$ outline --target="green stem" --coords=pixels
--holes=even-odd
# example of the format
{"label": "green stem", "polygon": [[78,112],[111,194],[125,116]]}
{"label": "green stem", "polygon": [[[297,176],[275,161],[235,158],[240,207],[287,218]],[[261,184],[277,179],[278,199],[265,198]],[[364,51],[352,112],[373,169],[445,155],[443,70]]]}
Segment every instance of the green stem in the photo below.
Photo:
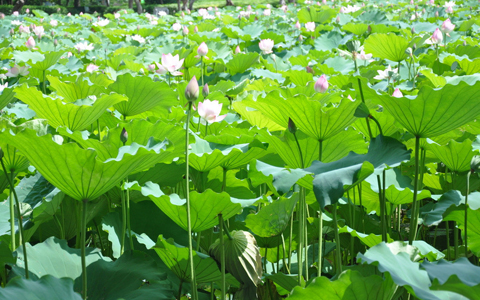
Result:
{"label": "green stem", "polygon": [[437,234],[438,228],[438,224],[435,228],[434,235],[433,245],[432,245],[435,249],[436,245]]}
{"label": "green stem", "polygon": [[301,285],[303,278],[303,253],[304,239],[305,241],[304,235],[304,231],[305,227],[304,222],[305,218],[304,214],[305,210],[304,211],[305,203],[305,188],[300,186],[299,197],[299,204],[297,207],[299,226],[298,230],[299,230],[298,248],[297,252],[298,260],[298,284]]}
{"label": "green stem", "polygon": [[[357,78],[359,87],[359,89],[361,97],[362,103],[366,103],[365,102],[363,91],[363,90],[360,78]],[[373,137],[369,121],[369,118],[366,118],[367,129],[368,129],[370,139],[374,138]]]}
{"label": "green stem", "polygon": [[321,276],[323,259],[322,247],[323,243],[323,215],[321,209],[319,212],[319,243],[318,262],[318,276]]}
{"label": "green stem", "polygon": [[219,221],[220,236],[221,254],[221,283],[221,293],[222,297],[221,298],[222,300],[226,300],[226,285],[225,256],[225,252],[224,231],[224,225],[223,216],[224,215],[220,214],[218,215]]}
{"label": "green stem", "polygon": [[103,241],[102,234],[101,236],[101,231],[99,229],[98,225],[94,219],[93,218],[93,223],[95,227],[97,234],[98,235],[101,247],[101,251],[103,254],[105,247]]}
{"label": "green stem", "polygon": [[319,161],[323,160],[322,159],[323,151],[323,140],[319,140]]}
{"label": "green stem", "polygon": [[[127,224],[127,212],[126,199],[124,191],[122,189],[121,194],[122,214],[122,228],[121,245],[120,254],[121,256],[124,252],[125,248],[125,240]],[[123,187],[124,182],[123,180],[122,185]]]}
{"label": "green stem", "polygon": [[201,67],[202,69],[201,74],[202,84],[202,88],[204,85],[204,66],[203,57],[201,57]]}
{"label": "green stem", "polygon": [[85,246],[86,238],[86,227],[87,211],[87,207],[88,199],[84,199],[83,201],[82,199],[83,204],[82,209],[81,232],[81,253],[82,273],[83,299],[86,300],[87,298],[87,282],[86,261],[86,248],[85,250],[86,244]]}
{"label": "green stem", "polygon": [[450,242],[450,236],[449,221],[446,221],[446,231],[447,247],[447,260],[449,260],[451,259]]}
{"label": "green stem", "polygon": [[10,197],[9,195],[10,203],[9,201],[10,207],[10,218],[11,232],[11,236],[12,250],[13,252],[16,248],[16,240],[15,233],[16,235],[15,225],[15,221],[14,202],[13,192],[14,191],[10,190]]}
{"label": "green stem", "polygon": [[336,203],[334,204],[333,205],[333,213],[332,211],[333,219],[333,224],[335,236],[336,250],[336,264],[335,262],[336,270],[336,275],[339,276],[342,271],[341,249],[341,247],[339,233],[337,219],[337,203]]}
{"label": "green stem", "polygon": [[468,207],[468,198],[470,187],[470,177],[472,172],[470,170],[469,173],[467,175],[466,192],[465,197],[465,206],[464,225],[464,241],[465,253],[465,257],[469,257],[467,256],[468,250],[468,238],[467,234],[468,220],[468,213],[467,215]]}
{"label": "green stem", "polygon": [[283,255],[282,259],[284,268],[287,270],[288,274],[290,274],[290,270],[286,262],[286,248],[285,248],[286,246],[283,232],[281,235],[282,242],[283,254]]}
{"label": "green stem", "polygon": [[189,260],[190,272],[192,291],[192,300],[198,300],[197,291],[196,278],[195,273],[193,257],[192,229],[191,218],[191,210],[189,192],[190,188],[189,187],[189,152],[188,148],[189,144],[189,128],[191,113],[192,102],[189,101],[187,110],[186,131],[185,155],[186,171],[186,192],[187,224],[188,232],[189,254]]}
{"label": "green stem", "polygon": [[380,132],[380,136],[381,134],[383,137],[383,132],[380,124],[376,118],[371,115],[368,117],[373,120],[376,124]]}
{"label": "green stem", "polygon": [[417,199],[419,172],[419,160],[420,152],[419,154],[420,142],[420,137],[416,135],[415,144],[415,167],[414,184],[413,199],[411,217],[409,243],[411,246],[416,237],[418,224],[417,213]]}
{"label": "green stem", "polygon": [[205,129],[205,138],[207,136],[208,130],[208,122],[206,122]]}
{"label": "green stem", "polygon": [[[2,167],[4,173],[9,180],[8,181],[9,187],[10,185],[10,190],[13,194],[15,201],[16,210],[18,218],[18,223],[21,241],[23,250],[25,269],[25,278],[29,280],[28,263],[26,244],[26,241],[24,235],[23,225],[22,218],[20,210],[20,206],[17,194],[14,187],[14,174],[10,172],[11,176],[9,178],[7,175],[7,171],[2,157],[0,160]],[[13,234],[15,234],[15,230],[14,229]]]}
{"label": "green stem", "polygon": [[300,162],[301,166],[299,167],[303,168],[305,167],[304,164],[303,156],[301,148],[296,135],[294,132],[293,135],[295,139],[299,152],[300,156]]}
{"label": "green stem", "polygon": [[291,260],[292,254],[293,230],[293,210],[291,215],[290,222],[290,227],[289,244],[289,248],[288,263],[288,267],[290,271],[291,269]]}
{"label": "green stem", "polygon": [[178,299],[181,299],[182,293],[183,280],[180,279],[180,281],[178,293]]}
{"label": "green stem", "polygon": [[454,259],[457,259],[458,255],[458,250],[459,240],[458,233],[457,222],[454,221],[453,224],[454,242]]}
{"label": "green stem", "polygon": [[[130,206],[130,200],[129,193],[129,189],[126,189],[126,199],[127,223],[128,232],[130,245],[130,250],[134,250],[132,233],[131,228]],[[128,181],[128,176],[125,182],[126,184]]]}
{"label": "green stem", "polygon": [[47,95],[46,94],[46,70],[43,70],[43,94]]}
{"label": "green stem", "polygon": [[60,233],[60,237],[61,239],[65,239],[65,235],[64,230],[56,214],[53,215],[53,219],[54,219],[56,223],[59,228]]}

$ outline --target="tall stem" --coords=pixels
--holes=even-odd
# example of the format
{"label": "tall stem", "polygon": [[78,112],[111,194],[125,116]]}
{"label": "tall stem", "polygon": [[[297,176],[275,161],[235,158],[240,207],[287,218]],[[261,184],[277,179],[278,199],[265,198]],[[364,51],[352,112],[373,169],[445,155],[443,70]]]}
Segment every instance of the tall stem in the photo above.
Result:
{"label": "tall stem", "polygon": [[[130,208],[130,204],[129,189],[126,189],[126,206],[127,216],[126,216],[129,239],[130,245],[130,250],[134,250],[132,233],[131,228]],[[128,182],[128,178],[127,176],[126,183]]]}
{"label": "tall stem", "polygon": [[[13,195],[15,200],[15,204],[18,218],[18,223],[21,241],[23,250],[25,270],[25,278],[29,280],[28,263],[26,244],[26,241],[24,235],[23,225],[22,218],[20,210],[20,206],[17,194],[14,187],[14,174],[10,173],[11,177],[8,177],[6,168],[2,157],[0,160],[4,174],[8,179],[9,186],[10,188],[10,192],[14,194]],[[15,230],[13,230],[13,234],[15,234]]]}
{"label": "tall stem", "polygon": [[342,271],[341,250],[341,246],[340,242],[338,226],[337,219],[337,203],[333,204],[333,213],[332,211],[333,219],[333,224],[335,236],[336,250],[336,264],[335,262],[336,270],[336,275],[339,276]]}
{"label": "tall stem", "polygon": [[201,67],[202,69],[201,74],[202,84],[202,88],[204,85],[204,68],[203,55],[201,58]]}
{"label": "tall stem", "polygon": [[381,182],[380,175],[377,175],[377,181],[379,189],[380,210],[380,218],[382,230],[382,241],[386,243],[387,242],[386,233],[385,214],[385,201],[383,198],[383,192]]}
{"label": "tall stem", "polygon": [[124,191],[121,191],[122,212],[122,228],[121,245],[120,254],[121,256],[124,252],[125,248],[125,242],[127,218],[127,211],[125,195]]}
{"label": "tall stem", "polygon": [[82,270],[83,298],[85,300],[87,299],[87,283],[86,262],[86,252],[85,248],[86,238],[86,227],[87,211],[87,207],[88,199],[84,199],[83,201],[82,199],[83,204],[82,209],[81,232],[81,256]]}
{"label": "tall stem", "polygon": [[[323,259],[322,247],[323,243],[323,214],[321,208],[319,211],[319,226],[318,231],[319,237],[318,248],[319,246],[318,255],[318,274],[319,278],[321,276]],[[323,160],[322,159],[323,151],[323,140],[319,140],[319,161]]]}
{"label": "tall stem", "polygon": [[447,248],[447,259],[451,259],[450,241],[450,234],[449,225],[449,221],[446,221],[446,232]]}
{"label": "tall stem", "polygon": [[186,129],[185,128],[186,135],[185,152],[186,174],[186,194],[187,222],[188,232],[189,254],[189,260],[190,272],[192,291],[192,300],[198,300],[197,293],[197,289],[195,273],[193,257],[192,229],[191,222],[191,212],[189,192],[190,188],[189,187],[189,152],[188,148],[189,144],[189,128],[191,113],[192,102],[188,102],[187,114]]}
{"label": "tall stem", "polygon": [[412,208],[410,229],[409,244],[412,245],[414,240],[415,240],[417,232],[417,225],[418,221],[417,216],[417,196],[418,188],[419,166],[419,158],[420,152],[419,154],[420,142],[420,137],[416,135],[415,144],[415,165],[414,186],[414,190]]}
{"label": "tall stem", "polygon": [[305,194],[305,188],[300,186],[299,197],[299,206],[298,204],[297,209],[299,224],[299,231],[298,248],[297,252],[298,260],[298,284],[301,285],[303,278],[303,254],[304,238],[305,240],[304,233],[305,225],[304,220],[305,222],[304,208],[306,203]]}
{"label": "tall stem", "polygon": [[470,187],[470,177],[472,172],[470,170],[469,173],[467,175],[466,192],[465,197],[465,206],[464,225],[464,241],[465,253],[465,257],[467,257],[468,249],[468,238],[467,234],[468,220],[468,213],[467,215],[468,209],[468,198]]}
{"label": "tall stem", "polygon": [[224,215],[220,214],[218,215],[219,221],[220,236],[221,256],[221,293],[222,297],[221,298],[222,300],[226,300],[226,289],[225,258],[225,254],[224,233],[224,225],[223,216]]}
{"label": "tall stem", "polygon": [[[362,102],[365,103],[364,95],[363,94],[363,90],[360,78],[357,78],[360,93]],[[366,118],[367,129],[368,129],[370,139],[374,138],[373,137],[369,121],[369,118]]]}
{"label": "tall stem", "polygon": [[46,70],[43,70],[43,94],[46,94]]}
{"label": "tall stem", "polygon": [[[14,203],[15,199],[14,201],[13,191],[11,189],[10,191],[9,201],[10,207],[10,215],[11,235],[11,239],[12,251],[16,249],[16,240],[15,233],[16,235],[15,224],[15,220]],[[7,176],[7,175],[5,172],[5,176]]]}

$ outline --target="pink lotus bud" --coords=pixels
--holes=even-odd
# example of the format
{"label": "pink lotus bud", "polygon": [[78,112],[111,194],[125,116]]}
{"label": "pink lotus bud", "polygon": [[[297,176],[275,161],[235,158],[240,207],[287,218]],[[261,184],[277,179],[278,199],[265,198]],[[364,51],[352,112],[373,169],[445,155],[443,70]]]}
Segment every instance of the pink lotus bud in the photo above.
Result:
{"label": "pink lotus bud", "polygon": [[270,39],[264,39],[260,41],[259,46],[260,50],[262,50],[263,54],[268,54],[273,53],[272,48],[273,50],[274,42],[274,41]]}
{"label": "pink lotus bud", "polygon": [[72,53],[72,52],[68,52],[67,55],[68,59],[69,58],[74,55]]}
{"label": "pink lotus bud", "polygon": [[34,37],[29,37],[29,38],[25,44],[26,47],[30,49],[34,48],[36,44],[34,39],[32,38]]}
{"label": "pink lotus bud", "polygon": [[415,1],[411,0],[410,3],[412,5],[415,3],[413,2]]}
{"label": "pink lotus bud", "polygon": [[54,39],[54,46],[57,47],[58,45],[58,40],[56,39]]}
{"label": "pink lotus bud", "polygon": [[206,46],[205,42],[202,42],[199,47],[198,46],[197,52],[199,56],[203,57],[207,55],[208,51],[209,50],[207,44]]}
{"label": "pink lotus bud", "polygon": [[339,23],[340,22],[340,18],[341,17],[337,16],[336,21],[336,23]]}
{"label": "pink lotus bud", "polygon": [[5,18],[5,14],[4,13],[0,13],[0,19],[4,19]]}
{"label": "pink lotus bud", "polygon": [[432,33],[431,40],[433,44],[438,44],[442,42],[443,38],[443,36],[440,30],[439,29],[438,27],[433,34]]}
{"label": "pink lotus bud", "polygon": [[[467,46],[467,42],[465,41],[463,41],[463,45],[464,47]],[[479,0],[479,1],[480,1],[480,0]]]}
{"label": "pink lotus bud", "polygon": [[435,13],[435,17],[438,18],[439,17],[439,13],[437,10]]}
{"label": "pink lotus bud", "polygon": [[120,137],[121,142],[125,145],[128,139],[128,133],[124,127],[121,132]]}
{"label": "pink lotus bud", "polygon": [[180,15],[181,15],[182,19],[183,18],[185,17],[185,13],[182,11]]}
{"label": "pink lotus bud", "polygon": [[202,90],[202,94],[205,99],[209,94],[209,89],[208,84],[205,84]]}
{"label": "pink lotus bud", "polygon": [[184,35],[188,35],[189,31],[188,27],[186,26],[184,26],[183,29],[183,33]]}
{"label": "pink lotus bud", "polygon": [[314,74],[314,70],[309,66],[307,66],[306,69],[307,73],[309,73]]}
{"label": "pink lotus bud", "polygon": [[154,72],[155,70],[155,64],[151,64],[147,66],[147,68],[150,72]]}
{"label": "pink lotus bud", "polygon": [[239,46],[237,45],[236,49],[235,50],[235,54],[241,53],[241,50]]}
{"label": "pink lotus bud", "polygon": [[295,27],[298,31],[299,30],[301,29],[301,25],[299,21],[297,21],[295,25]]}
{"label": "pink lotus bud", "polygon": [[199,86],[197,80],[195,76],[194,75],[188,84],[185,90],[185,96],[189,102],[193,102],[196,101],[199,95]]}
{"label": "pink lotus bud", "polygon": [[26,14],[29,14],[30,12],[29,8],[26,9]]}
{"label": "pink lotus bud", "polygon": [[325,93],[327,90],[329,86],[328,81],[324,73],[323,75],[319,77],[319,78],[316,82],[314,86],[315,91],[321,93]]}
{"label": "pink lotus bud", "polygon": [[455,27],[455,25],[451,23],[450,19],[448,18],[442,23],[441,28],[440,28],[442,32],[447,33],[449,33],[453,31]]}
{"label": "pink lotus bud", "polygon": [[19,12],[17,11],[15,11],[11,14],[14,16],[19,16]]}
{"label": "pink lotus bud", "polygon": [[303,37],[301,34],[298,39],[301,43],[303,41]]}
{"label": "pink lotus bud", "polygon": [[399,98],[403,97],[403,95],[399,88],[396,88],[392,95],[394,97]]}
{"label": "pink lotus bud", "polygon": [[67,15],[67,16],[71,16],[71,15],[70,11]]}
{"label": "pink lotus bud", "polygon": [[194,33],[197,33],[198,32],[198,28],[196,25],[194,28]]}

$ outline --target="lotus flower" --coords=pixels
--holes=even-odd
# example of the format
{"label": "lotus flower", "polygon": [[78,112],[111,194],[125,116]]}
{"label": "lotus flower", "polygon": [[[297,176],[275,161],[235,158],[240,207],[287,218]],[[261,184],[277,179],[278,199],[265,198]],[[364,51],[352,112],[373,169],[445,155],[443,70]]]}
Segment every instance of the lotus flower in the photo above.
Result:
{"label": "lotus flower", "polygon": [[200,57],[202,57],[206,56],[209,50],[208,47],[205,42],[202,42],[199,47],[198,46],[197,52]]}
{"label": "lotus flower", "polygon": [[7,81],[4,85],[0,84],[0,93],[3,92],[4,89],[8,87],[8,83]]}
{"label": "lotus flower", "polygon": [[204,120],[209,123],[219,122],[223,120],[226,116],[227,115],[220,115],[222,108],[223,104],[220,103],[216,100],[213,101],[206,99],[204,101],[199,103],[198,106],[198,112],[201,118]]}
{"label": "lotus flower", "polygon": [[54,27],[58,26],[58,21],[56,20],[51,20],[50,23],[50,25]]}
{"label": "lotus flower", "polygon": [[87,41],[83,41],[85,42],[80,42],[74,45],[74,49],[75,47],[79,52],[87,50],[89,51],[94,49],[94,47],[92,43],[89,44]]}
{"label": "lotus flower", "polygon": [[182,27],[180,23],[175,23],[172,25],[172,29],[175,31],[178,31],[182,29]]}
{"label": "lotus flower", "polygon": [[237,47],[235,49],[235,54],[241,53],[241,50],[239,46],[237,44]]}
{"label": "lotus flower", "polygon": [[32,39],[34,38],[30,36],[26,43],[25,44],[26,47],[30,49],[34,49],[34,48],[36,44],[34,39]]}
{"label": "lotus flower", "polygon": [[97,66],[91,63],[91,64],[88,65],[86,69],[87,72],[92,73],[100,68],[98,67],[100,66]]}
{"label": "lotus flower", "polygon": [[297,21],[295,25],[295,27],[298,31],[299,30],[301,29],[301,25],[299,21]]}
{"label": "lotus flower", "polygon": [[162,65],[168,72],[175,76],[179,75],[183,75],[184,74],[176,70],[178,70],[182,67],[184,60],[184,59],[179,60],[179,56],[178,54],[174,56],[173,57],[171,53],[167,54],[163,54],[161,59]]}
{"label": "lotus flower", "polygon": [[374,79],[381,80],[391,78],[393,74],[398,72],[398,68],[394,69],[392,69],[390,65],[383,71],[381,70],[376,71],[378,72],[378,75],[374,77]]}
{"label": "lotus flower", "polygon": [[42,38],[40,37],[44,35],[44,27],[42,26],[36,26],[33,30],[34,33],[37,37]]}
{"label": "lotus flower", "polygon": [[442,42],[443,38],[443,37],[442,33],[438,27],[434,32],[431,37],[431,42],[434,44],[438,44]]}
{"label": "lotus flower", "polygon": [[17,65],[15,65],[15,66],[8,70],[8,71],[5,75],[8,77],[16,77],[20,75],[21,76],[25,76],[29,74],[28,67],[29,66],[25,66],[21,67]]}
{"label": "lotus flower", "polygon": [[168,72],[166,68],[162,65],[157,63],[155,63],[158,68],[155,72],[158,74],[163,75],[167,73]]}
{"label": "lotus flower", "polygon": [[262,50],[263,54],[268,54],[273,53],[272,48],[273,50],[274,42],[274,41],[270,39],[264,39],[260,41],[259,46],[260,50]]}
{"label": "lotus flower", "polygon": [[445,33],[447,34],[453,31],[455,27],[455,25],[451,23],[450,19],[448,17],[442,24],[440,30]]}
{"label": "lotus flower", "polygon": [[399,98],[403,97],[403,95],[399,88],[396,88],[392,95],[394,97]]}
{"label": "lotus flower", "polygon": [[315,91],[321,93],[325,93],[327,90],[329,86],[328,81],[325,75],[326,74],[322,74],[316,82],[314,86]]}
{"label": "lotus flower", "polygon": [[145,38],[141,37],[143,36],[138,35],[134,35],[130,38],[135,41],[136,41],[141,44],[144,43],[145,43]]}
{"label": "lotus flower", "polygon": [[187,26],[183,26],[183,33],[184,35],[188,35],[189,31],[188,27]]}
{"label": "lotus flower", "polygon": [[307,22],[305,25],[306,30],[309,32],[314,32],[315,30],[315,22]]}
{"label": "lotus flower", "polygon": [[17,11],[15,11],[11,13],[13,14],[11,15],[15,16],[19,16],[19,12]]}

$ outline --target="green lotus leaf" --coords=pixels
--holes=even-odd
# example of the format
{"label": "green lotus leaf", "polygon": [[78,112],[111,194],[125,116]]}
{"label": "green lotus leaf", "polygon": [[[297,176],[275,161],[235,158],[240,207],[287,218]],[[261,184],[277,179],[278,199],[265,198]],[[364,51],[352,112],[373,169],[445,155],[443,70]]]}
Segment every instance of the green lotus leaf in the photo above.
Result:
{"label": "green lotus leaf", "polygon": [[[157,242],[153,248],[168,268],[180,279],[186,282],[190,282],[190,269],[188,248],[176,244],[171,238],[166,240],[160,235],[158,238]],[[193,256],[196,279],[197,283],[208,283],[220,280],[221,274],[215,260],[208,256],[200,252],[194,251]]]}
{"label": "green lotus leaf", "polygon": [[244,73],[244,72],[255,64],[259,62],[259,57],[258,53],[252,52],[245,54],[240,53],[235,55],[226,65],[228,72],[232,75]]}
{"label": "green lotus leaf", "polygon": [[[468,217],[468,230],[467,234],[468,244],[468,248],[476,255],[480,255],[480,240],[478,237],[480,234],[480,211],[477,207],[476,211],[468,207],[467,211]],[[465,234],[464,230],[465,226],[465,206],[461,205],[453,210],[449,210],[445,215],[443,219],[445,221],[456,221],[458,227],[461,231],[462,235],[462,239],[465,239]]]}
{"label": "green lotus leaf", "polygon": [[288,198],[282,197],[265,206],[256,214],[249,214],[245,220],[245,225],[256,235],[263,237],[273,237],[283,233],[289,223],[291,216],[292,218],[293,211],[298,200],[298,194],[295,194]]}
{"label": "green lotus leaf", "polygon": [[308,8],[302,8],[302,9],[298,11],[297,15],[299,22],[304,23],[310,22],[321,23],[328,23],[337,15],[338,11],[337,9],[328,9],[322,8],[310,7]]}
{"label": "green lotus leaf", "polygon": [[250,124],[258,126],[260,128],[267,128],[271,131],[277,131],[286,129],[286,127],[279,125],[274,121],[266,117],[261,111],[254,110],[250,107],[254,105],[254,102],[250,100],[244,100],[242,101],[237,101],[233,103],[233,107],[235,111],[239,113],[243,118],[247,120]]}
{"label": "green lotus leaf", "polygon": [[42,71],[44,71],[51,67],[51,66],[55,65],[62,55],[66,54],[65,53],[64,51],[51,51],[43,54],[45,58],[42,60],[32,64],[30,64],[33,68],[38,69]]}
{"label": "green lotus leaf", "polygon": [[334,31],[330,31],[332,32],[325,33],[321,35],[317,38],[315,38],[314,47],[319,50],[324,51],[330,51],[337,48],[341,45],[345,44],[351,37],[351,35],[348,35],[344,36],[338,32]]}
{"label": "green lotus leaf", "polygon": [[405,37],[396,35],[393,33],[382,34],[380,33],[376,33],[371,35],[365,40],[364,47],[365,52],[373,54],[373,56],[383,59],[387,59],[396,62],[400,62],[408,57],[406,51],[409,46],[409,41]]}
{"label": "green lotus leaf", "polygon": [[402,161],[406,161],[410,159],[410,153],[403,144],[392,138],[380,136],[371,140],[368,153],[363,155],[351,153],[346,157],[334,162],[328,163],[322,163],[318,161],[313,162],[312,166],[305,170],[316,174],[313,183],[313,187],[317,201],[319,202],[321,209],[330,204],[334,204],[343,196],[344,192],[360,182],[373,173],[375,169],[383,169],[387,166],[393,167],[399,165]]}
{"label": "green lotus leaf", "polygon": [[350,32],[359,36],[363,35],[368,29],[369,25],[362,23],[348,23],[342,26],[342,30]]}
{"label": "green lotus leaf", "polygon": [[428,144],[428,149],[432,151],[438,159],[446,165],[451,171],[457,172],[470,171],[470,163],[475,153],[472,147],[472,141],[467,139],[461,143],[455,141],[451,141],[445,146],[433,143]]}
{"label": "green lotus leaf", "polygon": [[[358,238],[363,244],[369,247],[372,247],[382,242],[382,236],[373,234],[374,233],[367,234],[359,232],[347,226],[346,226],[339,228],[339,233],[347,233],[354,237]],[[394,240],[387,235],[387,238],[389,242],[393,242]]]}
{"label": "green lotus leaf", "polygon": [[336,280],[332,281],[326,277],[316,277],[313,282],[305,288],[301,287],[295,287],[290,297],[293,300],[298,299],[333,300],[351,299],[377,300],[388,300],[392,298],[396,290],[396,286],[390,278],[386,280],[377,275],[373,275],[366,277],[362,276],[359,271],[347,270],[340,275]]}
{"label": "green lotus leaf", "polygon": [[396,98],[389,95],[381,95],[368,88],[364,90],[366,97],[383,106],[385,111],[389,113],[412,134],[419,137],[434,137],[446,133],[463,125],[477,118],[480,114],[480,106],[475,102],[480,91],[480,81],[471,86],[461,81],[458,85],[447,85],[440,89],[433,89],[427,86],[422,87],[419,92],[417,97],[406,97]]}
{"label": "green lotus leaf", "polygon": [[177,102],[177,94],[169,87],[167,83],[163,83],[155,82],[147,76],[139,76],[135,77],[128,73],[123,75],[118,76],[115,82],[109,86],[109,89],[123,95],[127,96],[128,101],[123,103],[119,103],[114,106],[123,116],[133,116],[147,111],[157,106],[165,107],[166,108],[176,104]]}
{"label": "green lotus leaf", "polygon": [[[211,190],[206,190],[204,193],[190,192],[190,201],[191,217],[192,231],[196,232],[200,232],[218,225],[218,215],[222,214],[224,219],[228,219],[241,212],[241,205],[231,201],[229,194],[225,193],[216,193]],[[167,196],[149,195],[150,199],[168,216],[183,229],[187,229],[187,223],[186,200],[181,198],[175,194]]]}
{"label": "green lotus leaf", "polygon": [[10,103],[15,97],[15,93],[14,91],[15,87],[6,87],[8,88],[4,88],[0,95],[0,109],[2,109]]}
{"label": "green lotus leaf", "polygon": [[82,298],[79,294],[74,292],[73,285],[73,280],[68,278],[56,278],[50,275],[46,275],[38,280],[30,280],[19,277],[14,278],[10,280],[5,288],[0,289],[0,298],[5,299],[19,299],[40,300],[44,299],[55,300],[63,300],[67,299],[74,300],[81,300]]}
{"label": "green lotus leaf", "polygon": [[[236,299],[256,299],[256,286],[261,282],[262,270],[262,262],[259,249],[255,240],[255,239],[251,233],[244,231],[232,231],[231,234],[232,239],[224,237],[225,261],[225,270],[233,275],[240,283],[240,288],[235,295]],[[220,240],[218,239],[210,246],[209,253],[218,263],[221,259],[221,249]]]}
{"label": "green lotus leaf", "polygon": [[3,140],[18,149],[36,168],[48,181],[71,197],[77,200],[87,199],[92,200],[98,197],[116,185],[129,174],[135,170],[146,161],[151,161],[151,156],[156,156],[167,148],[166,143],[156,143],[152,138],[146,146],[142,146],[135,143],[131,145],[120,148],[118,156],[104,161],[98,159],[96,151],[91,149],[81,149],[78,145],[71,143],[60,145],[53,140],[51,135],[37,136],[36,131],[26,129],[14,135],[4,132],[0,134]]}
{"label": "green lotus leaf", "polygon": [[126,100],[125,97],[117,94],[104,95],[98,99],[91,105],[79,105],[72,103],[65,104],[60,98],[54,99],[44,94],[34,87],[30,87],[23,85],[15,89],[16,97],[29,105],[29,107],[35,111],[38,117],[47,119],[50,125],[54,127],[64,126],[74,131],[85,129],[95,122],[108,108],[119,102]]}
{"label": "green lotus leaf", "polygon": [[107,85],[108,81],[106,82],[103,80],[97,83],[92,84],[85,78],[80,78],[74,82],[64,81],[63,79],[53,76],[48,75],[47,78],[52,88],[55,89],[57,95],[61,96],[65,102],[70,103],[76,102],[77,100],[86,98],[93,95],[98,97],[109,92],[105,86]]}

